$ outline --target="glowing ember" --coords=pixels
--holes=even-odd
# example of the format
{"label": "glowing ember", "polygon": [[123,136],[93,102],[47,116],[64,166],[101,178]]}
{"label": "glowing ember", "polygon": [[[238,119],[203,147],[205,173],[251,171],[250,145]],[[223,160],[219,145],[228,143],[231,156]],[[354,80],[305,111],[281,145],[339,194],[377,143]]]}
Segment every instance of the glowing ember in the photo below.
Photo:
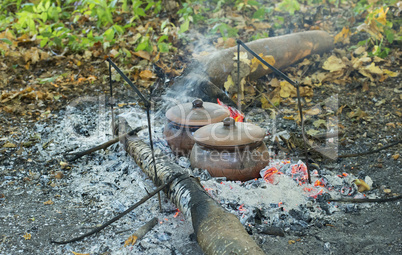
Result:
{"label": "glowing ember", "polygon": [[328,181],[324,178],[320,178],[320,179],[315,181],[314,183],[314,187],[315,186],[327,187]]}
{"label": "glowing ember", "polygon": [[232,107],[228,106],[223,103],[218,99],[217,100],[218,104],[226,108],[230,111],[230,117],[234,118],[236,122],[243,122],[244,118],[244,114],[239,111],[236,109]]}
{"label": "glowing ember", "polygon": [[291,176],[294,180],[298,182],[299,185],[306,184],[308,181],[307,167],[306,166],[302,161],[299,161],[298,163],[291,166]]}
{"label": "glowing ember", "polygon": [[269,183],[273,184],[274,182],[275,174],[282,174],[276,167],[272,167],[268,169],[267,170],[263,169],[264,172],[262,177],[263,177],[264,180]]}
{"label": "glowing ember", "polygon": [[290,161],[286,160],[287,161],[274,162],[262,170],[260,171],[260,175],[263,177],[266,182],[273,184],[274,180],[275,174],[282,174],[284,173],[290,176],[300,185],[307,184],[308,182],[307,168],[305,164],[301,161],[300,161],[296,164],[290,164]]}
{"label": "glowing ember", "polygon": [[239,206],[238,210],[241,211],[245,211],[247,210],[243,208],[244,204],[243,204]]}
{"label": "glowing ember", "polygon": [[342,175],[336,175],[341,178],[343,177],[347,177],[349,175],[347,173],[343,172]]}

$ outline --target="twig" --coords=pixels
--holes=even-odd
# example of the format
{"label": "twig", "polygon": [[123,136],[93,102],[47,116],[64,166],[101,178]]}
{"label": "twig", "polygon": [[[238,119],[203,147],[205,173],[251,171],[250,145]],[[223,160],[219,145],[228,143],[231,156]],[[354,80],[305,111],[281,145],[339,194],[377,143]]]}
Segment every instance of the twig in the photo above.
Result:
{"label": "twig", "polygon": [[137,241],[141,239],[158,223],[158,219],[155,217],[149,221],[138,229],[137,231],[127,239],[124,245],[125,247],[131,244],[134,245]]}
{"label": "twig", "polygon": [[380,148],[375,150],[359,153],[349,154],[339,155],[338,158],[356,157],[359,156],[367,155],[375,153],[388,148],[396,145],[402,142],[402,140],[401,140],[394,142]]}
{"label": "twig", "polygon": [[353,203],[363,203],[382,202],[386,202],[398,200],[402,198],[402,195],[386,198],[367,199],[358,199],[350,198],[332,199],[331,199],[326,200],[330,202],[334,202]]}
{"label": "twig", "polygon": [[71,162],[77,159],[96,151],[103,149],[105,149],[113,144],[118,142],[122,139],[123,139],[127,136],[132,136],[136,134],[140,131],[146,127],[138,127],[133,130],[120,136],[106,142],[102,144],[89,149],[84,151],[75,153],[67,154],[64,156],[73,156],[73,158],[67,160],[70,162]]}
{"label": "twig", "polygon": [[100,231],[121,218],[142,204],[152,197],[168,185],[175,179],[178,177],[176,176],[169,180],[164,184],[160,186],[148,195],[147,195],[140,200],[140,201],[133,205],[125,211],[108,221],[99,227],[98,227],[91,231],[83,235],[73,239],[66,241],[58,241],[50,240],[51,243],[58,244],[65,244],[82,240],[83,239]]}

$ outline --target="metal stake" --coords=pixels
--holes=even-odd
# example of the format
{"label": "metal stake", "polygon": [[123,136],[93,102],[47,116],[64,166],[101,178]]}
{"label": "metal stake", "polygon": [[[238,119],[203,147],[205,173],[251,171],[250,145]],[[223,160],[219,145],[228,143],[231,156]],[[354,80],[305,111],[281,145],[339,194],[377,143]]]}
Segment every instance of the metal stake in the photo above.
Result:
{"label": "metal stake", "polygon": [[[141,99],[143,101],[146,108],[148,125],[149,138],[152,155],[153,165],[154,163],[154,169],[155,181],[159,180],[158,179],[157,176],[156,165],[152,136],[151,122],[150,118],[150,114],[151,102],[144,97],[144,96],[139,90],[123,72],[116,66],[110,58],[107,58],[107,60],[115,69],[121,76],[130,86],[137,94]],[[162,211],[161,201],[160,192],[158,192],[158,199],[159,203],[160,211]]]}
{"label": "metal stake", "polygon": [[[302,125],[302,130],[303,138],[304,138],[304,129],[303,120],[302,107],[300,98],[299,83],[296,82],[292,80],[286,75],[282,72],[268,63],[246,45],[241,40],[237,39],[238,46],[239,45],[241,45],[249,52],[266,66],[269,68],[278,75],[280,76],[291,84],[295,86],[297,90],[298,103],[298,107]],[[305,146],[304,150],[306,159],[306,163],[308,178],[309,183],[311,184],[310,169],[309,171],[308,164],[308,159],[307,144],[305,140],[303,139],[304,140]],[[239,48],[238,51],[239,53]]]}

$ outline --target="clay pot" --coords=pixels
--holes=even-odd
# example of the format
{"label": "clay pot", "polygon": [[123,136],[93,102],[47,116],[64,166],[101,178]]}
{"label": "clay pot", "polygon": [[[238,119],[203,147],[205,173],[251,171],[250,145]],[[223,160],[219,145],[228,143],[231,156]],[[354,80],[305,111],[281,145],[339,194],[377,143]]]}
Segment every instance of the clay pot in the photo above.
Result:
{"label": "clay pot", "polygon": [[259,171],[269,164],[269,152],[263,140],[265,136],[265,131],[261,128],[250,123],[239,122],[235,122],[233,118],[225,118],[223,122],[205,126],[197,130],[193,136],[196,143],[193,147],[190,158],[191,167],[205,169],[214,177],[225,177],[229,180],[233,180],[246,181],[255,178],[259,178]]}
{"label": "clay pot", "polygon": [[191,103],[187,103],[178,105],[171,108],[166,112],[166,116],[167,120],[164,129],[164,135],[174,154],[179,155],[188,156],[195,142],[193,138],[193,133],[200,128],[206,125],[220,122],[227,117],[230,116],[229,110],[222,106],[212,103],[204,102],[200,99],[196,99]]}

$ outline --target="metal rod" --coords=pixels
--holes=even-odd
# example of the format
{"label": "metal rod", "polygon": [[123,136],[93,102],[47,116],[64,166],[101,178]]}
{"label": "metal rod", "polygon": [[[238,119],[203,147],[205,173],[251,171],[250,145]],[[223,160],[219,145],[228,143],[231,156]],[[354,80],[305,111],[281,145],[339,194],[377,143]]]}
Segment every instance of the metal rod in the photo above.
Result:
{"label": "metal rod", "polygon": [[238,42],[237,55],[237,85],[238,89],[237,98],[237,107],[239,111],[241,111],[241,107],[242,93],[240,79],[240,45]]}
{"label": "metal rod", "polygon": [[[115,69],[121,76],[130,86],[138,95],[142,100],[143,101],[146,108],[147,115],[148,127],[150,145],[152,153],[152,157],[154,166],[154,172],[156,180],[157,180],[156,162],[155,160],[153,144],[152,135],[151,123],[150,116],[150,109],[151,105],[150,101],[146,99],[143,95],[138,89],[124,73],[116,66],[110,58],[107,58],[107,60]],[[159,203],[160,211],[162,211],[161,200],[160,193],[158,193],[158,199]]]}
{"label": "metal rod", "polygon": [[143,101],[146,108],[149,108],[151,105],[150,101],[146,99],[140,91],[135,86],[123,72],[116,66],[110,58],[105,59],[110,63],[121,76],[130,86],[137,94],[141,99]]}
{"label": "metal rod", "polygon": [[[155,181],[159,180],[158,179],[157,175],[156,164],[154,150],[152,136],[151,122],[150,117],[150,108],[147,108],[146,112],[147,112],[148,127],[149,137],[150,144],[152,156],[153,163],[154,169]],[[161,202],[160,191],[158,194],[158,199],[160,211],[162,212],[162,207]]]}
{"label": "metal rod", "polygon": [[298,101],[298,107],[300,116],[301,126],[302,130],[303,140],[305,144],[304,149],[304,151],[306,162],[305,162],[307,170],[308,180],[309,184],[311,184],[311,177],[308,163],[309,157],[308,159],[307,142],[304,138],[304,123],[302,109],[301,99],[300,94],[299,85],[297,82],[296,86]]}
{"label": "metal rod", "polygon": [[[300,93],[299,87],[299,83],[295,82],[282,72],[276,68],[271,65],[263,59],[256,53],[252,50],[244,43],[241,40],[237,39],[237,41],[238,45],[242,45],[245,49],[260,61],[278,75],[280,76],[291,84],[295,86],[296,86],[298,102],[298,107],[301,121],[302,125],[302,132],[304,138],[304,129],[303,116]],[[309,183],[311,184],[311,180],[310,171],[308,165],[308,161],[307,142],[303,139],[305,144],[304,149],[304,150],[306,161],[307,172],[308,178]],[[239,47],[238,49],[238,55],[239,53]]]}
{"label": "metal rod", "polygon": [[113,83],[112,78],[111,64],[109,61],[109,79],[110,95],[110,104],[111,108],[112,122],[112,129],[114,135],[115,125],[114,111],[113,106],[113,96],[112,81]]}

